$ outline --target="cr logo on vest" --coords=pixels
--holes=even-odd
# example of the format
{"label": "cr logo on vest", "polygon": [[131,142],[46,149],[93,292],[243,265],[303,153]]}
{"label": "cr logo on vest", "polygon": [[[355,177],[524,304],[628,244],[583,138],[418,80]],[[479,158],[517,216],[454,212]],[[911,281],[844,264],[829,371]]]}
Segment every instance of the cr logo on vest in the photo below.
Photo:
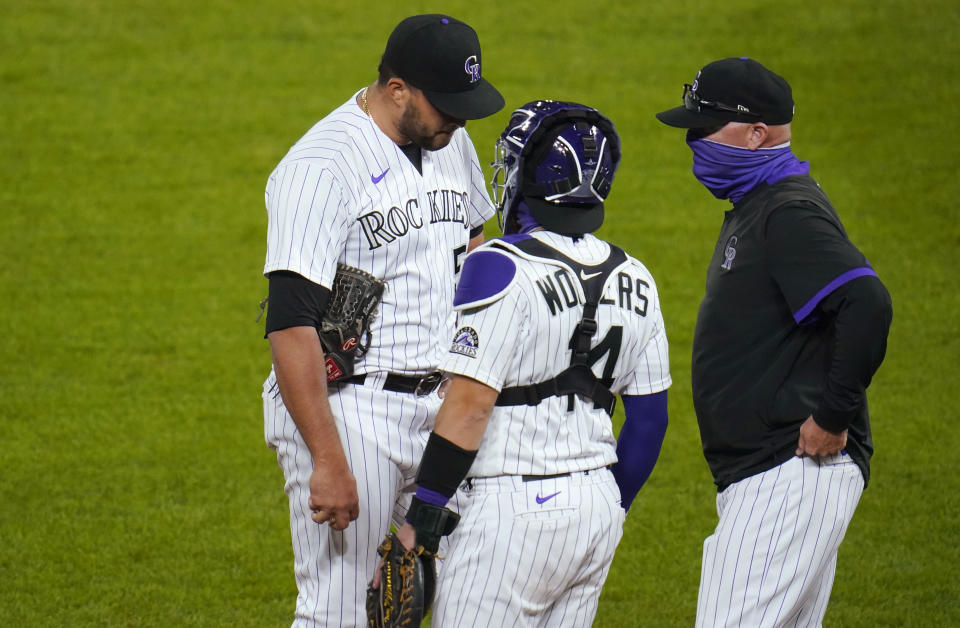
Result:
{"label": "cr logo on vest", "polygon": [[727,242],[724,251],[725,260],[721,266],[722,270],[731,270],[733,261],[736,256],[736,246],[738,242],[738,238],[736,235],[732,235]]}

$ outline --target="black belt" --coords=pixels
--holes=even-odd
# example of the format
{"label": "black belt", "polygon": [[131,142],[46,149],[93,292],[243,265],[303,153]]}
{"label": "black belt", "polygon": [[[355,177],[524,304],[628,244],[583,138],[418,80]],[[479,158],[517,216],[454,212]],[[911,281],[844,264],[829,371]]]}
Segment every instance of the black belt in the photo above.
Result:
{"label": "black belt", "polygon": [[[562,473],[547,475],[521,475],[522,482],[530,482],[571,476],[573,472]],[[599,469],[592,469],[583,471],[584,475],[588,475],[593,471],[595,471]],[[613,465],[609,465],[606,467],[602,467],[609,469]]]}
{"label": "black belt", "polygon": [[[422,376],[408,376],[392,373],[388,373],[384,381],[382,388],[389,391],[414,394],[418,396],[424,396],[432,393],[439,386],[443,375],[439,372],[433,372]],[[361,374],[342,380],[341,382],[361,385],[365,383],[368,374]]]}
{"label": "black belt", "polygon": [[539,481],[544,480],[571,476],[570,471],[565,473],[561,473],[548,475],[521,475],[522,482],[526,482]]}

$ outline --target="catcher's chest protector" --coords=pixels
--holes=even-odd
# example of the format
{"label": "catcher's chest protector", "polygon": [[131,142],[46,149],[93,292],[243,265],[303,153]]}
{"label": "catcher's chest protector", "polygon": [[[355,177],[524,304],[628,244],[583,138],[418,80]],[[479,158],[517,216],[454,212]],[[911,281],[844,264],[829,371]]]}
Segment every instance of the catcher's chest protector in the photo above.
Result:
{"label": "catcher's chest protector", "polygon": [[597,330],[596,314],[605,284],[611,273],[628,261],[624,250],[610,244],[610,253],[605,261],[596,265],[584,265],[534,238],[527,238],[508,243],[494,241],[494,245],[516,254],[511,247],[518,249],[528,256],[560,261],[569,268],[582,287],[585,298],[583,314],[570,340],[570,347],[572,351],[570,366],[555,377],[540,383],[523,386],[503,388],[495,404],[499,406],[538,405],[543,399],[553,396],[569,396],[569,406],[572,410],[573,395],[577,394],[589,399],[612,416],[617,398],[609,390],[610,382],[600,381],[589,367],[587,361],[591,340]]}

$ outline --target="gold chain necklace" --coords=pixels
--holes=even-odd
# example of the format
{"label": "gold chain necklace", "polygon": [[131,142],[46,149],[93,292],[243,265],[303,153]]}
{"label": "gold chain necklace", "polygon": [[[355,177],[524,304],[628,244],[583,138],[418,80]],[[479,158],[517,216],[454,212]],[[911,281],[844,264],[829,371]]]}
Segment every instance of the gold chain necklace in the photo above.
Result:
{"label": "gold chain necklace", "polygon": [[370,116],[369,107],[368,109],[367,92],[368,88],[364,88],[364,89],[361,95],[361,106],[364,113],[368,116]]}

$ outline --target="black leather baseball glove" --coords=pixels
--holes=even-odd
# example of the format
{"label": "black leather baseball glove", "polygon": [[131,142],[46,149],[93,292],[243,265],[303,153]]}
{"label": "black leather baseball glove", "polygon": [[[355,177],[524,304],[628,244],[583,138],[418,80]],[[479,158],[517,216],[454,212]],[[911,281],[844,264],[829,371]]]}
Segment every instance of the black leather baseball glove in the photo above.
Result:
{"label": "black leather baseball glove", "polygon": [[370,324],[376,313],[385,288],[384,282],[361,270],[346,265],[338,264],[329,302],[322,318],[318,333],[324,350],[328,382],[348,378],[353,374],[355,361],[364,355],[368,349],[371,337]]}
{"label": "black leather baseball glove", "polygon": [[367,591],[366,607],[369,628],[419,627],[432,602],[436,582],[435,559],[437,554],[429,552],[420,545],[413,549],[406,549],[394,533],[390,533],[376,550],[382,559],[379,569],[380,579],[378,588],[369,587]]}
{"label": "black leather baseball glove", "polygon": [[369,628],[385,628],[399,626],[417,628],[431,607],[436,586],[436,570],[435,563],[441,537],[451,534],[459,522],[460,515],[447,508],[427,503],[414,495],[407,516],[416,532],[416,547],[407,550],[395,533],[389,533],[377,550],[382,559],[379,566],[379,584],[378,588],[368,587],[366,605]]}

